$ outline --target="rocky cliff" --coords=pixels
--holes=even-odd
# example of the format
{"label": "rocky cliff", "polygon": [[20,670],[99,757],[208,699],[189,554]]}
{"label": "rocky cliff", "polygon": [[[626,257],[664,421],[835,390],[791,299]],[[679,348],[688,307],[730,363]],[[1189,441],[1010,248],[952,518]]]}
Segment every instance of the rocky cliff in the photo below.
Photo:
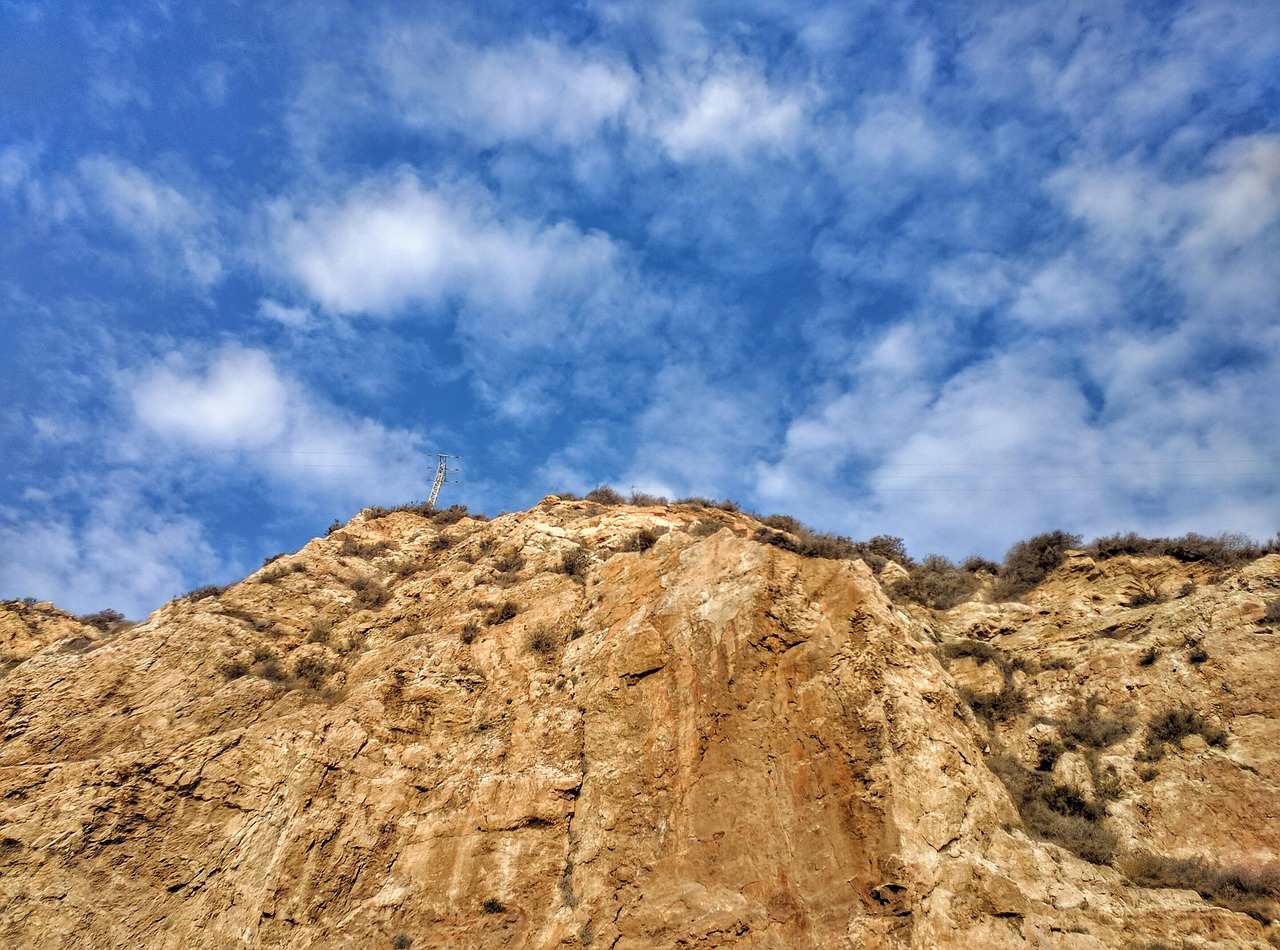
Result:
{"label": "rocky cliff", "polygon": [[551,497],[532,510],[485,521],[400,511],[360,518],[224,590],[197,590],[129,629],[100,632],[43,605],[0,608],[6,672],[0,691],[0,944],[48,947],[602,947],[606,948],[1259,947],[1278,945],[1273,877],[1280,834],[1278,635],[1260,619],[1280,588],[1280,556],[1217,576],[1167,559],[1073,557],[1020,603],[971,602],[944,612],[893,601],[890,571],[878,577],[861,561],[808,558],[755,540],[759,525],[743,514],[698,506],[612,507]]}

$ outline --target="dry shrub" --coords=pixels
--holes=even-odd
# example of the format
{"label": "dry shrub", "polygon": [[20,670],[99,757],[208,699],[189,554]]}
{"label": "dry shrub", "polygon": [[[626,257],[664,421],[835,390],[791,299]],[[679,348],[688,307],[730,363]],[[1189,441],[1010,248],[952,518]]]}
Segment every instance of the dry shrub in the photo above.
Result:
{"label": "dry shrub", "polygon": [[586,500],[599,504],[613,506],[621,505],[625,503],[623,496],[609,485],[601,484],[594,488],[585,495]]}
{"label": "dry shrub", "polygon": [[1151,762],[1157,761],[1164,756],[1166,744],[1179,744],[1184,737],[1194,734],[1200,734],[1210,746],[1225,747],[1229,740],[1228,732],[1212,724],[1197,712],[1184,706],[1170,708],[1155,716],[1148,724],[1148,731],[1143,750],[1137,755],[1138,761]]}
{"label": "dry shrub", "polygon": [[910,567],[908,580],[894,586],[892,593],[895,600],[908,599],[934,609],[945,610],[969,600],[981,584],[976,574],[956,567],[949,559],[938,555],[928,555],[920,563]]}
{"label": "dry shrub", "polygon": [[477,624],[473,622],[468,622],[459,630],[459,637],[462,643],[469,645],[473,643],[479,632],[479,628]]}
{"label": "dry shrub", "polygon": [[656,543],[659,537],[658,532],[651,528],[644,528],[638,530],[628,537],[622,547],[622,551],[635,552],[643,552],[652,548]]}
{"label": "dry shrub", "polygon": [[1058,785],[1048,775],[1026,769],[1011,756],[993,756],[987,760],[987,765],[1007,787],[1028,833],[1066,848],[1091,863],[1106,864],[1114,858],[1118,838],[1105,822],[1105,806],[1098,802],[1085,799],[1078,789]]}
{"label": "dry shrub", "polygon": [[1279,540],[1260,545],[1245,535],[1238,533],[1221,534],[1213,537],[1192,533],[1176,538],[1146,538],[1131,532],[1096,538],[1086,549],[1090,555],[1098,559],[1105,559],[1122,555],[1148,557],[1169,556],[1183,562],[1203,562],[1219,567],[1232,567],[1244,564],[1280,549]]}
{"label": "dry shrub", "polygon": [[297,658],[294,663],[294,677],[316,690],[322,685],[330,670],[328,664],[319,656],[312,654],[307,654]]}
{"label": "dry shrub", "polygon": [[633,506],[646,507],[664,506],[668,504],[668,499],[664,497],[637,491],[633,491],[630,496],[629,500],[629,504]]}
{"label": "dry shrub", "polygon": [[180,599],[190,602],[195,602],[220,595],[226,588],[214,585],[203,585],[192,590],[183,595]]}
{"label": "dry shrub", "polygon": [[1176,858],[1144,852],[1138,852],[1126,857],[1120,864],[1120,868],[1134,883],[1147,887],[1177,888],[1194,890],[1208,901],[1235,911],[1247,914],[1265,923],[1276,916],[1276,902],[1280,897],[1280,864],[1274,862],[1243,865],[1213,865],[1199,858]]}
{"label": "dry shrub", "polygon": [[357,606],[368,609],[372,609],[385,604],[389,597],[387,590],[379,583],[371,578],[360,577],[350,583],[355,596],[354,601]]}
{"label": "dry shrub", "polygon": [[994,593],[997,599],[1006,600],[1018,597],[1030,591],[1062,563],[1068,550],[1080,546],[1081,536],[1058,530],[1035,536],[1011,546],[1000,568]]}
{"label": "dry shrub", "polygon": [[308,642],[325,644],[328,643],[333,629],[332,621],[324,617],[316,617],[311,622],[307,638]]}
{"label": "dry shrub", "polygon": [[513,574],[517,572],[524,566],[525,560],[523,555],[517,552],[512,552],[498,557],[494,563],[494,567],[498,572],[506,574]]}
{"label": "dry shrub", "polygon": [[520,611],[518,606],[513,600],[505,600],[491,607],[487,620],[488,625],[495,626],[505,623],[516,617]]}
{"label": "dry shrub", "polygon": [[561,566],[561,572],[572,577],[581,578],[585,576],[591,562],[591,554],[581,547],[575,547],[562,553]]}
{"label": "dry shrub", "polygon": [[707,537],[720,531],[726,525],[722,522],[714,519],[700,519],[689,527],[689,533],[697,537]]}
{"label": "dry shrub", "polygon": [[559,645],[559,640],[549,628],[538,628],[530,634],[527,644],[530,651],[546,656],[554,653]]}
{"label": "dry shrub", "polygon": [[126,622],[123,614],[113,609],[105,609],[94,613],[80,616],[75,619],[104,633],[110,632],[119,625]]}

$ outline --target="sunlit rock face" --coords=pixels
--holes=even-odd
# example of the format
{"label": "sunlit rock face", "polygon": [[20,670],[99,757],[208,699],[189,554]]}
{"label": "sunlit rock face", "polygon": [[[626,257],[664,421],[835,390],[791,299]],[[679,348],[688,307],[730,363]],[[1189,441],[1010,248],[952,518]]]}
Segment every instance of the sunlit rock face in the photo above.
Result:
{"label": "sunlit rock face", "polygon": [[[941,612],[895,602],[863,561],[808,558],[757,540],[758,523],[744,514],[699,506],[609,506],[549,498],[536,508],[488,522],[399,512],[363,517],[223,590],[174,601],[135,627],[100,632],[46,606],[6,605],[0,616],[8,673],[0,683],[0,944],[49,947],[664,947],[819,948],[1269,946],[1269,900],[1221,907],[1182,887],[1139,888],[1127,860],[1141,853],[1265,869],[1280,848],[1276,634],[1258,619],[1280,588],[1280,556],[1214,578],[1166,560],[1072,558],[1019,604],[972,602]],[[1043,829],[1033,795],[1010,791],[1026,775],[1057,808],[1089,810],[1111,844],[1105,859]],[[1171,707],[1194,709],[1204,728],[1155,744],[1149,724]],[[1169,591],[1157,602],[1127,607],[1138,584]],[[982,695],[1016,695],[1019,701],[983,707]]]}

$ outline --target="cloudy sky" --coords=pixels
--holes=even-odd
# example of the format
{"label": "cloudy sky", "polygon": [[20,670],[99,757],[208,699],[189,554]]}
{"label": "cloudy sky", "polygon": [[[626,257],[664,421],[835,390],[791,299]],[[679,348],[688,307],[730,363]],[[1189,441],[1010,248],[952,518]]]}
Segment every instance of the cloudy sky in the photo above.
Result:
{"label": "cloudy sky", "polygon": [[912,552],[999,557],[1013,541],[1044,530],[1274,534],[1280,524],[1280,24],[1274,0],[1019,0],[1010,3],[597,0],[452,3],[0,0],[0,439],[0,596],[51,598],[75,612],[113,607],[137,617],[197,584],[228,582],[366,506],[425,498],[438,451],[465,457],[440,500],[495,514],[600,483],[664,494],[724,497],[850,536],[901,535]]}

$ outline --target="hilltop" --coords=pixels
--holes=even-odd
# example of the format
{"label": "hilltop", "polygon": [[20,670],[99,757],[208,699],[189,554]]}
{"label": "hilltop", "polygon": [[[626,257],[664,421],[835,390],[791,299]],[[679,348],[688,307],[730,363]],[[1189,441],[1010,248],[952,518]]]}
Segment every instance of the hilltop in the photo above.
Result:
{"label": "hilltop", "polygon": [[1280,644],[1272,621],[1280,591],[1280,554],[1225,565],[1156,554],[1070,550],[1016,600],[996,600],[999,572],[972,565],[964,598],[938,596],[929,570],[895,561],[891,545],[847,551],[788,522],[702,504],[614,505],[552,496],[531,510],[481,521],[458,509],[370,510],[227,588],[194,590],[136,625],[72,617],[47,604],[0,606],[0,729],[0,943],[54,947],[789,947],[1279,947],[1280,811]]}

